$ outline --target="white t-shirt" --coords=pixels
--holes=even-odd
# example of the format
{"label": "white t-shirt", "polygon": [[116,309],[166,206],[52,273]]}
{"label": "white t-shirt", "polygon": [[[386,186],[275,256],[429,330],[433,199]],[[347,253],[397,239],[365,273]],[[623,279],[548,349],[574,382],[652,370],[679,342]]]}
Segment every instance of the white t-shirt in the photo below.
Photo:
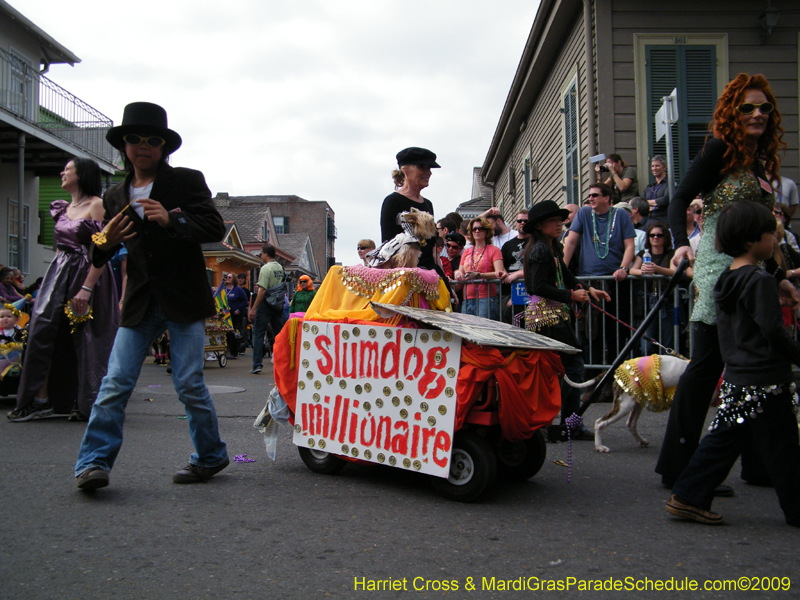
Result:
{"label": "white t-shirt", "polygon": [[131,185],[130,190],[131,206],[140,218],[144,219],[144,214],[143,207],[136,201],[140,199],[149,198],[153,185],[151,181],[148,185],[138,188]]}
{"label": "white t-shirt", "polygon": [[509,230],[509,232],[505,234],[495,235],[492,237],[491,244],[497,247],[502,249],[503,245],[510,240],[518,237],[518,232],[514,230]]}
{"label": "white t-shirt", "polygon": [[798,189],[796,183],[792,180],[786,177],[781,177],[781,185],[779,190],[778,188],[776,180],[772,182],[773,187],[775,190],[776,201],[780,203],[792,206],[800,204],[800,198],[798,194]]}

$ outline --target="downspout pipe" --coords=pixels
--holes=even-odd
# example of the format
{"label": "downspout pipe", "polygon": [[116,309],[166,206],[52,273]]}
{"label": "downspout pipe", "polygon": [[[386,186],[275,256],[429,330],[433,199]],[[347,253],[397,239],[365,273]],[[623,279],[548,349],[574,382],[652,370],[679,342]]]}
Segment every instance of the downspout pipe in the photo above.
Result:
{"label": "downspout pipe", "polygon": [[26,143],[25,134],[21,130],[18,134],[18,193],[17,204],[19,212],[18,217],[21,221],[22,217],[24,200],[24,182],[25,160],[25,151]]}
{"label": "downspout pipe", "polygon": [[588,154],[591,156],[597,154],[596,120],[595,73],[593,46],[592,7],[592,0],[584,0],[583,4],[584,12],[584,28],[585,50],[586,78],[587,114],[587,138]]}

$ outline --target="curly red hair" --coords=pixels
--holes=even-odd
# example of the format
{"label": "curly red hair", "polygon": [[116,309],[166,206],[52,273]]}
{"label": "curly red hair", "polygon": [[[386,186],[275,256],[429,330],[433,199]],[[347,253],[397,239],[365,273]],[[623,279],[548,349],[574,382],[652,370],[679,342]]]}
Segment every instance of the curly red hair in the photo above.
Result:
{"label": "curly red hair", "polygon": [[[738,170],[751,170],[755,160],[759,159],[763,162],[766,172],[777,178],[780,166],[780,158],[777,153],[787,146],[783,140],[784,130],[781,125],[781,115],[777,108],[776,99],[767,79],[761,74],[750,76],[745,73],[741,73],[726,86],[718,101],[713,120],[709,127],[714,136],[726,142],[729,147],[724,155],[725,165],[721,172],[722,176]],[[742,126],[739,113],[736,109],[744,100],[745,93],[750,90],[758,90],[764,93],[767,99],[775,108],[770,114],[764,134],[759,138],[756,153],[752,152],[748,146],[744,130]]]}

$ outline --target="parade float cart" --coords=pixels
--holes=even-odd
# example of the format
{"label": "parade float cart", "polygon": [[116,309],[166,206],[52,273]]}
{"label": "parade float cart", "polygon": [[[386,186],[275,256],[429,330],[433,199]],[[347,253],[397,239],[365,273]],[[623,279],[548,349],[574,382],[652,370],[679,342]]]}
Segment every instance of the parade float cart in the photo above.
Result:
{"label": "parade float cart", "polygon": [[[556,351],[577,352],[575,348],[515,327],[474,316],[410,306],[417,303],[447,308],[449,299],[434,273],[426,294],[418,275],[431,272],[414,269],[383,271],[351,267],[333,267],[304,318],[290,320],[275,341],[275,383],[291,414],[293,439],[305,464],[315,472],[333,474],[351,462],[371,462],[430,475],[436,490],[453,501],[471,501],[481,497],[498,475],[515,480],[526,480],[538,472],[546,457],[546,442],[539,428],[550,424],[560,409],[559,375],[563,369]],[[353,270],[378,272],[379,285],[363,287],[362,276],[354,286],[349,278]]]}
{"label": "parade float cart", "polygon": [[228,351],[226,338],[226,334],[234,329],[226,324],[226,318],[224,314],[218,314],[217,316],[206,319],[205,326],[205,353],[213,353],[220,366],[224,368],[227,364],[227,353]]}

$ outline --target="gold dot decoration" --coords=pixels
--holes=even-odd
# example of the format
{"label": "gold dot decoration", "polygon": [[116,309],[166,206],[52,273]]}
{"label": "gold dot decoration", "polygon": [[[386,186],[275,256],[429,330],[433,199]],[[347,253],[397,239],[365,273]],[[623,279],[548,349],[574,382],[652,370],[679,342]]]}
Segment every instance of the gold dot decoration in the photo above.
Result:
{"label": "gold dot decoration", "polygon": [[320,439],[318,443],[318,447],[321,449],[323,449],[326,447],[326,443],[324,439]]}
{"label": "gold dot decoration", "polygon": [[438,407],[438,411],[440,415],[445,415],[447,412],[447,408],[445,405],[441,405]]}
{"label": "gold dot decoration", "polygon": [[349,447],[347,444],[343,444],[341,448],[343,454],[348,454],[349,452]]}
{"label": "gold dot decoration", "polygon": [[314,377],[314,373],[311,371],[307,371],[306,375],[307,379],[312,380]]}
{"label": "gold dot decoration", "polygon": [[311,332],[314,334],[317,334],[319,331],[319,329],[317,325],[313,325],[311,328]]}
{"label": "gold dot decoration", "polygon": [[308,332],[310,328],[310,326],[308,323],[304,323],[302,327],[303,329],[303,331]]}
{"label": "gold dot decoration", "polygon": [[409,458],[405,458],[404,460],[403,458],[403,466],[406,468],[410,468],[411,466],[411,461]]}
{"label": "gold dot decoration", "polygon": [[403,390],[404,388],[404,384],[402,381],[398,381],[397,380],[396,385],[397,390]]}
{"label": "gold dot decoration", "polygon": [[429,408],[429,406],[427,402],[421,402],[420,406],[420,410],[423,412],[427,412]]}
{"label": "gold dot decoration", "polygon": [[308,359],[303,359],[302,363],[303,368],[308,368],[310,363]]}
{"label": "gold dot decoration", "polygon": [[377,456],[377,460],[379,463],[383,463],[385,460],[385,456],[383,453],[379,453]]}
{"label": "gold dot decoration", "polygon": [[426,343],[428,342],[429,338],[428,334],[426,333],[422,333],[420,336],[420,338],[421,342]]}
{"label": "gold dot decoration", "polygon": [[363,390],[362,386],[360,385],[356,385],[354,389],[355,389],[356,394],[361,394]]}
{"label": "gold dot decoration", "polygon": [[379,398],[378,397],[375,401],[375,403],[378,408],[382,408],[384,404],[383,399]]}
{"label": "gold dot decoration", "polygon": [[392,329],[394,328],[388,328],[388,326],[385,330],[384,334],[387,339],[391,339],[393,337],[393,333]]}
{"label": "gold dot decoration", "polygon": [[358,448],[354,447],[351,450],[350,454],[354,457],[356,457],[359,455],[359,451]]}
{"label": "gold dot decoration", "polygon": [[372,452],[368,449],[364,451],[364,458],[369,459],[373,458],[372,457]]}
{"label": "gold dot decoration", "polygon": [[339,387],[342,389],[346,389],[347,386],[347,382],[344,380],[340,380],[339,383]]}
{"label": "gold dot decoration", "polygon": [[443,361],[444,357],[443,353],[441,351],[437,351],[434,355],[434,360],[437,365],[441,363]]}
{"label": "gold dot decoration", "polygon": [[298,387],[300,390],[304,390],[305,388],[305,382],[301,380],[298,383]]}
{"label": "gold dot decoration", "polygon": [[330,385],[334,383],[333,382],[334,380],[332,375],[328,375],[327,377],[326,375],[326,383]]}
{"label": "gold dot decoration", "polygon": [[390,456],[388,460],[388,461],[391,466],[395,466],[397,462],[396,458],[394,456]]}
{"label": "gold dot decoration", "polygon": [[353,334],[355,337],[359,337],[360,335],[360,328],[356,327],[353,330]]}
{"label": "gold dot decoration", "polygon": [[350,335],[349,331],[345,330],[341,333],[343,339],[347,340],[348,338],[349,340]]}
{"label": "gold dot decoration", "polygon": [[314,393],[312,397],[312,398],[315,402],[319,402],[320,400],[320,394],[318,393]]}
{"label": "gold dot decoration", "polygon": [[411,333],[406,333],[404,336],[404,338],[405,342],[410,343],[413,341],[413,337]]}
{"label": "gold dot decoration", "polygon": [[400,405],[400,401],[399,397],[395,396],[393,397],[392,398],[392,404],[396,407]]}
{"label": "gold dot decoration", "polygon": [[317,380],[315,381],[314,382],[314,388],[318,390],[321,389],[322,385],[321,381]]}
{"label": "gold dot decoration", "polygon": [[365,411],[370,411],[371,409],[371,403],[367,401],[366,400],[363,404],[363,407]]}
{"label": "gold dot decoration", "polygon": [[311,346],[309,341],[304,341],[303,343],[303,347],[305,350],[309,350]]}
{"label": "gold dot decoration", "polygon": [[386,396],[390,395],[391,393],[391,389],[387,386],[386,385],[383,389],[383,395]]}
{"label": "gold dot decoration", "polygon": [[434,416],[429,416],[427,420],[429,425],[431,426],[435,426],[436,422],[436,420]]}
{"label": "gold dot decoration", "polygon": [[447,375],[451,378],[456,376],[456,370],[454,367],[450,367],[447,371]]}
{"label": "gold dot decoration", "polygon": [[441,332],[437,331],[435,331],[432,335],[432,339],[434,342],[438,342],[441,338]]}
{"label": "gold dot decoration", "polygon": [[369,383],[365,383],[363,387],[364,387],[364,389],[367,393],[371,392],[372,388],[371,384]]}
{"label": "gold dot decoration", "polygon": [[445,342],[449,342],[452,340],[452,336],[451,332],[447,331],[446,330],[443,334],[443,339]]}
{"label": "gold dot decoration", "polygon": [[298,423],[294,425],[294,428],[297,433],[301,432],[301,425]]}
{"label": "gold dot decoration", "polygon": [[406,419],[408,415],[408,411],[404,408],[399,411],[401,418]]}
{"label": "gold dot decoration", "polygon": [[375,338],[377,334],[375,329],[369,329],[368,334],[369,337],[371,338]]}
{"label": "gold dot decoration", "polygon": [[407,395],[406,395],[403,400],[406,405],[409,406],[411,405],[413,400],[412,400],[411,396]]}
{"label": "gold dot decoration", "polygon": [[308,441],[308,445],[309,447],[313,447],[315,446],[315,442],[313,438],[309,438]]}
{"label": "gold dot decoration", "polygon": [[448,397],[453,397],[455,393],[453,389],[454,388],[448,387],[445,390],[445,395]]}
{"label": "gold dot decoration", "polygon": [[420,470],[422,465],[421,462],[422,461],[416,460],[413,462],[413,466],[414,470],[418,471]]}

